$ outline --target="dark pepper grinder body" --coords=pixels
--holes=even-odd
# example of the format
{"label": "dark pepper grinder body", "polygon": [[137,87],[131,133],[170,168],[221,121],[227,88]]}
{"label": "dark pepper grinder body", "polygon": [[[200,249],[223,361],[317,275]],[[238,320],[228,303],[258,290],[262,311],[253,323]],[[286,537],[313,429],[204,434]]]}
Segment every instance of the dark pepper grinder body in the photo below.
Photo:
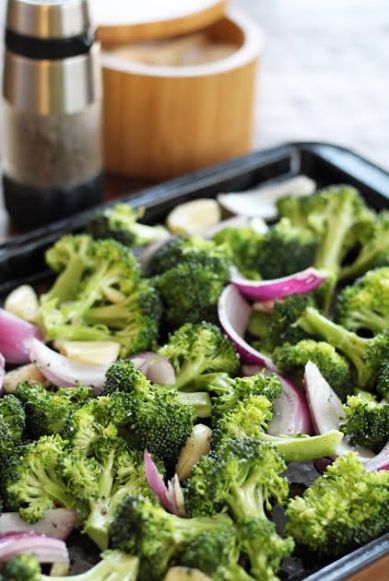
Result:
{"label": "dark pepper grinder body", "polygon": [[103,188],[101,119],[102,95],[100,57],[100,47],[95,38],[90,19],[88,0],[8,0],[5,37],[5,52],[3,86],[3,156],[2,161],[4,198],[6,207],[14,223],[23,229],[47,224],[94,205],[101,201]]}

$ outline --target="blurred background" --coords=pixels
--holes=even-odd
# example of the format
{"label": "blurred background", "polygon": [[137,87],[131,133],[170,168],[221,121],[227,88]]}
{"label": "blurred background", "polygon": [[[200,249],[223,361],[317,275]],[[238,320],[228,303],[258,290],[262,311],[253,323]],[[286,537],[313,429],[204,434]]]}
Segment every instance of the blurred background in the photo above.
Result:
{"label": "blurred background", "polygon": [[384,0],[235,0],[235,5],[246,10],[255,18],[265,32],[265,38],[260,87],[256,112],[255,144],[262,147],[288,140],[322,140],[335,142],[355,149],[378,163],[389,167],[389,77],[386,73],[389,69],[389,2]]}

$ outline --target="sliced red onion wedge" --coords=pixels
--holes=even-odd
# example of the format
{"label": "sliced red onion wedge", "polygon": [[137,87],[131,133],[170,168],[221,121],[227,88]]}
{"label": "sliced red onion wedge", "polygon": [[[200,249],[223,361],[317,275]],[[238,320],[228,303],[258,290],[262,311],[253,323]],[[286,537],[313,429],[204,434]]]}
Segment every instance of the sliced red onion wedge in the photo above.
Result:
{"label": "sliced red onion wedge", "polygon": [[0,536],[11,533],[34,533],[46,535],[53,538],[65,540],[76,526],[77,520],[76,512],[60,508],[47,511],[43,519],[34,524],[29,524],[22,520],[17,512],[2,513],[0,516]]}
{"label": "sliced red onion wedge", "polygon": [[96,394],[100,393],[104,382],[106,372],[110,366],[104,365],[93,365],[76,362],[69,359],[51,349],[36,339],[32,339],[30,355],[31,362],[35,363],[41,372],[49,382],[57,386],[73,387],[79,385],[84,385],[93,387]]}
{"label": "sliced red onion wedge", "polygon": [[[332,430],[340,430],[341,423],[344,418],[344,411],[342,403],[340,399],[322,375],[317,365],[312,362],[307,362],[305,369],[304,381],[307,398],[316,434],[324,434]],[[354,447],[349,444],[347,438],[343,438],[338,447],[338,454],[341,455],[350,452],[357,452],[362,462],[366,461],[375,455],[369,450],[361,447]]]}
{"label": "sliced red onion wedge", "polygon": [[389,470],[389,441],[379,454],[368,460],[364,465],[365,469],[369,471],[379,471],[383,470],[385,471]]}
{"label": "sliced red onion wedge", "polygon": [[19,318],[12,314],[0,308],[0,350],[6,361],[13,364],[23,364],[28,362],[31,345],[33,338],[42,339],[42,333],[36,326]]}
{"label": "sliced red onion wedge", "polygon": [[3,391],[3,385],[5,374],[5,360],[4,356],[0,353],[0,396],[2,395]]}
{"label": "sliced red onion wedge", "polygon": [[279,375],[283,390],[280,397],[274,402],[273,409],[273,417],[269,426],[268,433],[275,436],[280,435],[312,434],[312,426],[311,419],[307,403],[303,394],[291,381]]}
{"label": "sliced red onion wedge", "polygon": [[61,563],[68,566],[70,562],[67,548],[64,541],[43,535],[34,533],[22,532],[17,533],[9,533],[0,537],[0,562],[5,562],[20,554],[27,553],[34,553],[40,563]]}
{"label": "sliced red onion wedge", "polygon": [[176,514],[176,507],[162,476],[159,472],[151,456],[146,449],[144,452],[144,467],[147,480],[153,492],[160,502],[162,506],[171,513]]}
{"label": "sliced red onion wedge", "polygon": [[167,358],[154,352],[142,352],[130,358],[134,365],[138,369],[153,383],[168,385],[175,385],[176,377],[174,368]]}
{"label": "sliced red onion wedge", "polygon": [[218,314],[220,323],[224,331],[231,341],[240,355],[243,362],[249,364],[258,365],[271,371],[276,371],[276,367],[270,358],[253,348],[244,340],[244,336],[249,320],[251,312],[251,308],[239,292],[233,285],[228,285],[224,290],[219,300],[218,307]]}
{"label": "sliced red onion wedge", "polygon": [[308,293],[316,288],[326,280],[327,275],[312,267],[297,273],[279,279],[269,280],[251,281],[235,275],[232,276],[231,281],[245,297],[257,301],[272,301],[296,294]]}

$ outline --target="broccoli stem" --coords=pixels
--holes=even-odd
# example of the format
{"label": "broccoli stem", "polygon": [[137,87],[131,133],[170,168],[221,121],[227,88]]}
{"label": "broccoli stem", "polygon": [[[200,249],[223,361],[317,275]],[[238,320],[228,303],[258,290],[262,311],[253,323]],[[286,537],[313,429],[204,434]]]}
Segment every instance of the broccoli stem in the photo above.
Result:
{"label": "broccoli stem", "polygon": [[338,446],[343,438],[342,432],[336,430],[332,430],[325,434],[311,437],[302,435],[293,437],[272,436],[268,434],[263,433],[258,436],[262,441],[274,444],[278,451],[284,458],[285,462],[309,462],[320,458],[334,456],[336,455]]}
{"label": "broccoli stem", "polygon": [[206,357],[198,356],[194,361],[189,361],[183,365],[179,374],[176,379],[175,388],[178,389],[185,387],[193,380],[202,373],[204,367],[207,363]]}
{"label": "broccoli stem", "polygon": [[91,507],[91,511],[86,522],[84,529],[85,533],[92,539],[101,550],[107,549],[108,545],[108,530],[110,522],[110,505],[112,501],[111,495],[113,484],[113,475],[114,451],[112,451],[105,461],[103,471],[99,483],[98,500],[91,499],[90,503]]}
{"label": "broccoli stem", "polygon": [[363,312],[362,311],[356,312],[356,310],[353,314],[353,321],[356,326],[369,329],[375,334],[383,332],[387,329],[387,321],[381,316],[377,314],[370,311],[369,313]]}
{"label": "broccoli stem", "polygon": [[209,394],[206,392],[196,392],[188,393],[178,392],[177,397],[178,401],[182,404],[191,406],[195,410],[197,418],[207,418],[211,417],[212,413],[212,406]]}
{"label": "broccoli stem", "polygon": [[50,290],[45,296],[45,301],[55,298],[61,303],[73,298],[74,294],[79,285],[86,266],[85,262],[78,256],[75,257],[71,258],[65,269],[57,278],[54,284]]}
{"label": "broccoli stem", "polygon": [[41,581],[105,581],[109,578],[109,581],[136,581],[139,567],[139,561],[137,557],[134,557],[120,551],[108,551],[106,558],[103,554],[103,560],[86,572],[78,575],[62,577],[41,575]]}
{"label": "broccoli stem", "polygon": [[334,323],[321,314],[314,308],[308,307],[302,316],[298,321],[298,325],[306,332],[323,338],[334,347],[338,349],[352,361],[358,370],[363,366],[363,359],[368,342],[368,340],[358,337],[355,333],[348,331],[343,327]]}
{"label": "broccoli stem", "polygon": [[249,480],[242,488],[236,484],[230,487],[229,494],[228,503],[235,519],[238,521],[246,516],[261,518],[266,518],[264,507],[264,500],[257,482]]}

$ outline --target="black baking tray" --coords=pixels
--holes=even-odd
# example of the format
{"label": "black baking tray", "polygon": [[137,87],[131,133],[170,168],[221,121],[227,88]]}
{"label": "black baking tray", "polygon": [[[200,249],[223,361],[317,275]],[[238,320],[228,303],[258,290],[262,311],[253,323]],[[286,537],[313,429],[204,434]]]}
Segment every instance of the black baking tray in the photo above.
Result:
{"label": "black baking tray", "polygon": [[[348,183],[358,188],[369,205],[376,209],[389,208],[389,173],[383,169],[349,150],[335,145],[322,143],[291,143],[256,152],[159,185],[120,199],[135,208],[145,207],[144,222],[151,223],[163,221],[168,212],[178,204],[201,197],[215,197],[218,193],[247,190],[259,184],[277,182],[299,175],[305,175],[316,181],[319,186],[341,183]],[[67,219],[23,235],[0,245],[0,298],[21,283],[38,284],[48,278],[49,274],[44,263],[44,251],[61,235],[82,230],[96,210],[90,210]],[[305,563],[305,569],[292,566],[288,579],[304,579],[308,581],[339,581],[350,577],[389,553],[389,533],[332,563],[317,562]],[[118,202],[103,204],[102,208]]]}

